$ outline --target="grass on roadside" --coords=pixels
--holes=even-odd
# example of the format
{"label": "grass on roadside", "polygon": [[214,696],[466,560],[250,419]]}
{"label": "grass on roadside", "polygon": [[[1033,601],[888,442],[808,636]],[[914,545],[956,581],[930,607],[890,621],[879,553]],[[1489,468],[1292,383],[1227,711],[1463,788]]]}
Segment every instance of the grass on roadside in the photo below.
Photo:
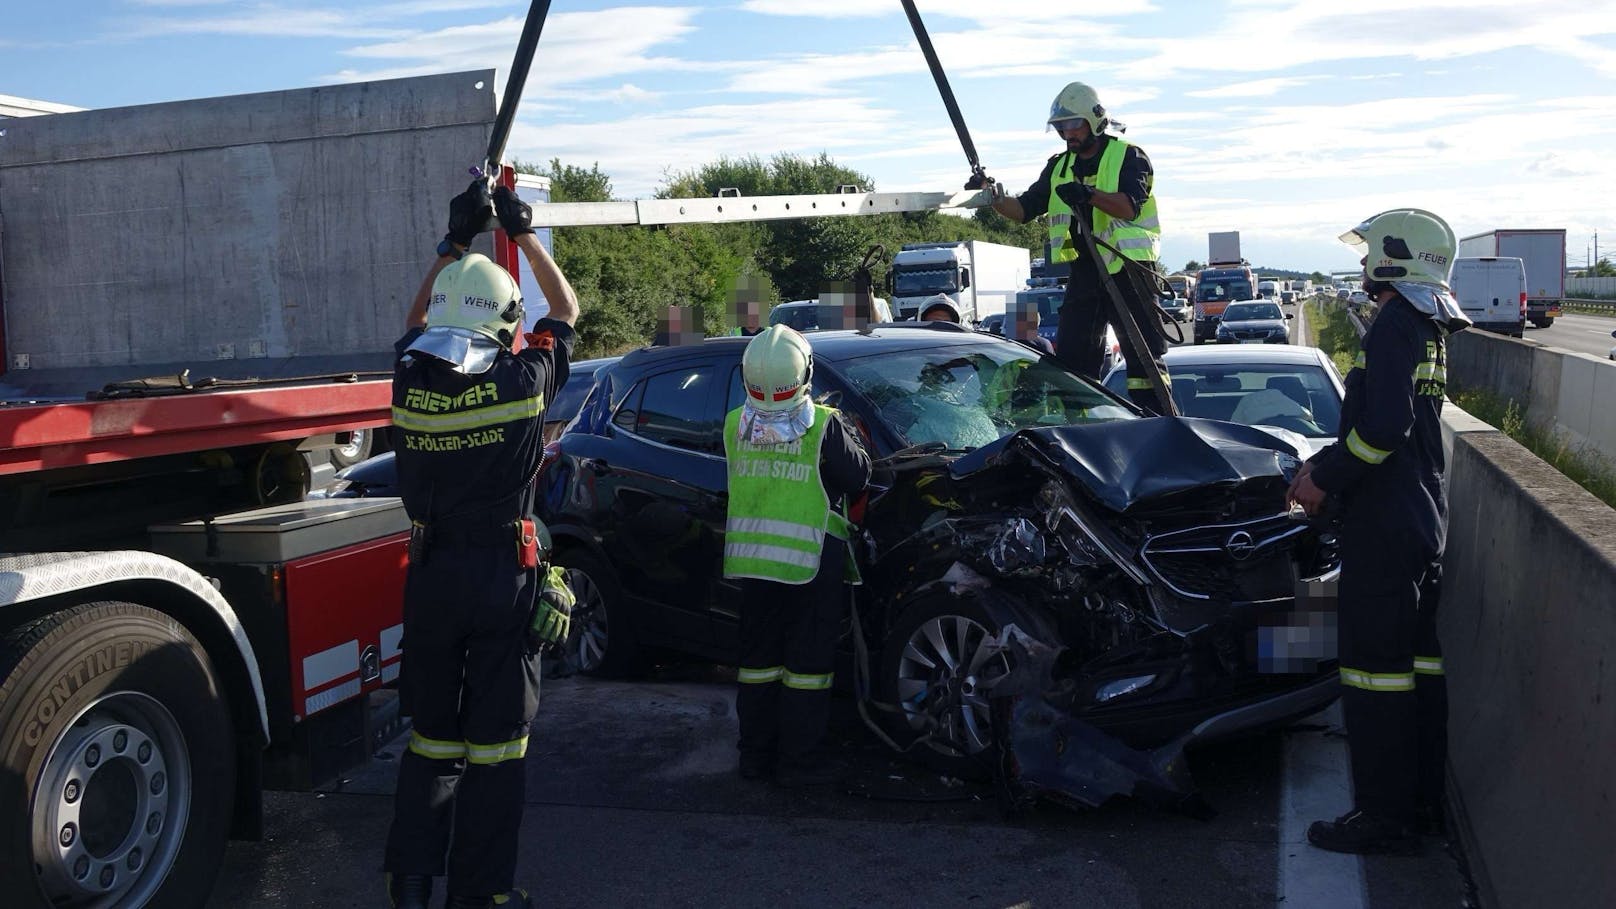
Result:
{"label": "grass on roadside", "polygon": [[1498,429],[1607,504],[1616,507],[1616,467],[1597,453],[1575,443],[1563,434],[1527,423],[1525,412],[1515,402],[1478,389],[1455,390],[1450,388],[1450,397],[1460,408]]}
{"label": "grass on roadside", "polygon": [[1359,339],[1356,330],[1349,319],[1346,307],[1331,301],[1310,301],[1307,305],[1307,343],[1320,349],[1330,356],[1340,374],[1344,377],[1351,369],[1360,349]]}

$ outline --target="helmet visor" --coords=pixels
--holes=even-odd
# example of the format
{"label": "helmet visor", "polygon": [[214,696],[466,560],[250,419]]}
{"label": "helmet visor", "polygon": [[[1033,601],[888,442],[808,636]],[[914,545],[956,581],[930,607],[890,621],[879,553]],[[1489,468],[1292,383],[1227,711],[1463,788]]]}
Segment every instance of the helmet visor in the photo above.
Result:
{"label": "helmet visor", "polygon": [[1365,221],[1338,236],[1340,241],[1354,248],[1362,254],[1366,254],[1368,245],[1367,237],[1370,229],[1371,221]]}
{"label": "helmet visor", "polygon": [[436,326],[425,329],[411,344],[405,352],[429,356],[447,363],[458,372],[471,375],[479,375],[487,371],[493,364],[502,347],[498,342],[479,332],[459,327]]}

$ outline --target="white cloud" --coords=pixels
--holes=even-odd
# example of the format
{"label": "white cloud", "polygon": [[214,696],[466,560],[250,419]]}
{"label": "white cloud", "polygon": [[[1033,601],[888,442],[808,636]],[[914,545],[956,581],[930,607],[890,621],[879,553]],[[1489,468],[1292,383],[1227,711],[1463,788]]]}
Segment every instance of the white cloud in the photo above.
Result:
{"label": "white cloud", "polygon": [[1271,96],[1285,90],[1317,81],[1320,77],[1284,77],[1249,81],[1224,85],[1214,88],[1185,92],[1189,97],[1214,98],[1253,97]]}
{"label": "white cloud", "polygon": [[[275,4],[252,4],[202,16],[158,15],[138,16],[113,28],[114,35],[122,40],[178,36],[229,36],[307,38],[327,38],[338,36],[360,39],[381,39],[406,35],[404,30],[376,25],[361,11],[294,7]],[[166,6],[189,8],[200,5],[166,2]]]}
{"label": "white cloud", "polygon": [[[923,8],[917,8],[929,29],[934,19],[961,18],[979,22],[997,22],[1014,21],[1054,23],[1049,3],[1032,0],[998,0],[990,3],[979,0],[926,0]],[[739,7],[748,12],[778,16],[841,19],[860,17],[902,16],[901,8],[890,0],[745,0]],[[1160,11],[1151,0],[1111,0],[1103,4],[1088,4],[1080,11],[1073,11],[1073,15],[1088,18],[1124,17]]]}

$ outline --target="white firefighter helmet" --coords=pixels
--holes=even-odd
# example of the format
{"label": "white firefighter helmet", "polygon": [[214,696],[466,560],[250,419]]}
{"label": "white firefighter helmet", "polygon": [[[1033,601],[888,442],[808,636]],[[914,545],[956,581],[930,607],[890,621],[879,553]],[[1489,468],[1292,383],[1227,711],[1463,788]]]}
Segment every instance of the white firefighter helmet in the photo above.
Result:
{"label": "white firefighter helmet", "polygon": [[479,375],[490,367],[500,351],[510,349],[516,335],[522,329],[524,312],[520,290],[511,275],[482,254],[470,253],[442,269],[434,281],[427,313],[427,329],[409,346],[408,351],[434,357],[450,364],[459,372]]}
{"label": "white firefighter helmet", "polygon": [[1452,296],[1449,280],[1457,250],[1457,238],[1450,226],[1439,216],[1421,209],[1406,208],[1386,211],[1373,216],[1341,235],[1340,239],[1363,254],[1367,290],[1374,292],[1374,285],[1389,285],[1422,312],[1456,330],[1471,323]]}
{"label": "white firefighter helmet", "polygon": [[812,352],[809,344],[801,334],[787,325],[777,324],[769,327],[757,335],[748,343],[742,357],[742,372],[749,406],[755,410],[769,413],[790,411],[799,407],[809,398],[812,370]]}
{"label": "white firefighter helmet", "polygon": [[1091,134],[1098,136],[1109,124],[1105,109],[1101,104],[1094,89],[1084,83],[1073,82],[1063,88],[1051,105],[1047,126],[1053,129],[1060,129],[1076,120],[1087,121]]}

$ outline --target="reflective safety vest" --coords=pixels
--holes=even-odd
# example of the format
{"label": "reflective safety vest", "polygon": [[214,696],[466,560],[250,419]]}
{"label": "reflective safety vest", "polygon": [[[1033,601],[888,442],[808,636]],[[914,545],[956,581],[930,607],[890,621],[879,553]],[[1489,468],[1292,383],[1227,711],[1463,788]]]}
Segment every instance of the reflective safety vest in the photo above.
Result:
{"label": "reflective safety vest", "polygon": [[[1160,228],[1155,197],[1150,195],[1132,221],[1116,219],[1093,206],[1092,230],[1096,239],[1112,246],[1128,258],[1140,261],[1158,261]],[[1072,210],[1058,195],[1056,188],[1075,179],[1075,153],[1067,152],[1051,171],[1047,216],[1052,262],[1068,262],[1077,259],[1079,252],[1072,234]],[[1098,192],[1118,192],[1123,162],[1130,144],[1120,138],[1110,137],[1101,158],[1096,174],[1084,180]],[[1119,273],[1123,264],[1102,245],[1097,249],[1108,273]]]}
{"label": "reflective safety vest", "polygon": [[799,441],[777,445],[755,445],[738,439],[742,407],[728,413],[723,431],[728,473],[728,502],[723,575],[728,578],[753,578],[797,585],[812,581],[819,572],[826,533],[847,541],[851,528],[846,518],[832,510],[819,470],[820,454],[828,422],[834,418],[835,410],[815,403],[815,423]]}

